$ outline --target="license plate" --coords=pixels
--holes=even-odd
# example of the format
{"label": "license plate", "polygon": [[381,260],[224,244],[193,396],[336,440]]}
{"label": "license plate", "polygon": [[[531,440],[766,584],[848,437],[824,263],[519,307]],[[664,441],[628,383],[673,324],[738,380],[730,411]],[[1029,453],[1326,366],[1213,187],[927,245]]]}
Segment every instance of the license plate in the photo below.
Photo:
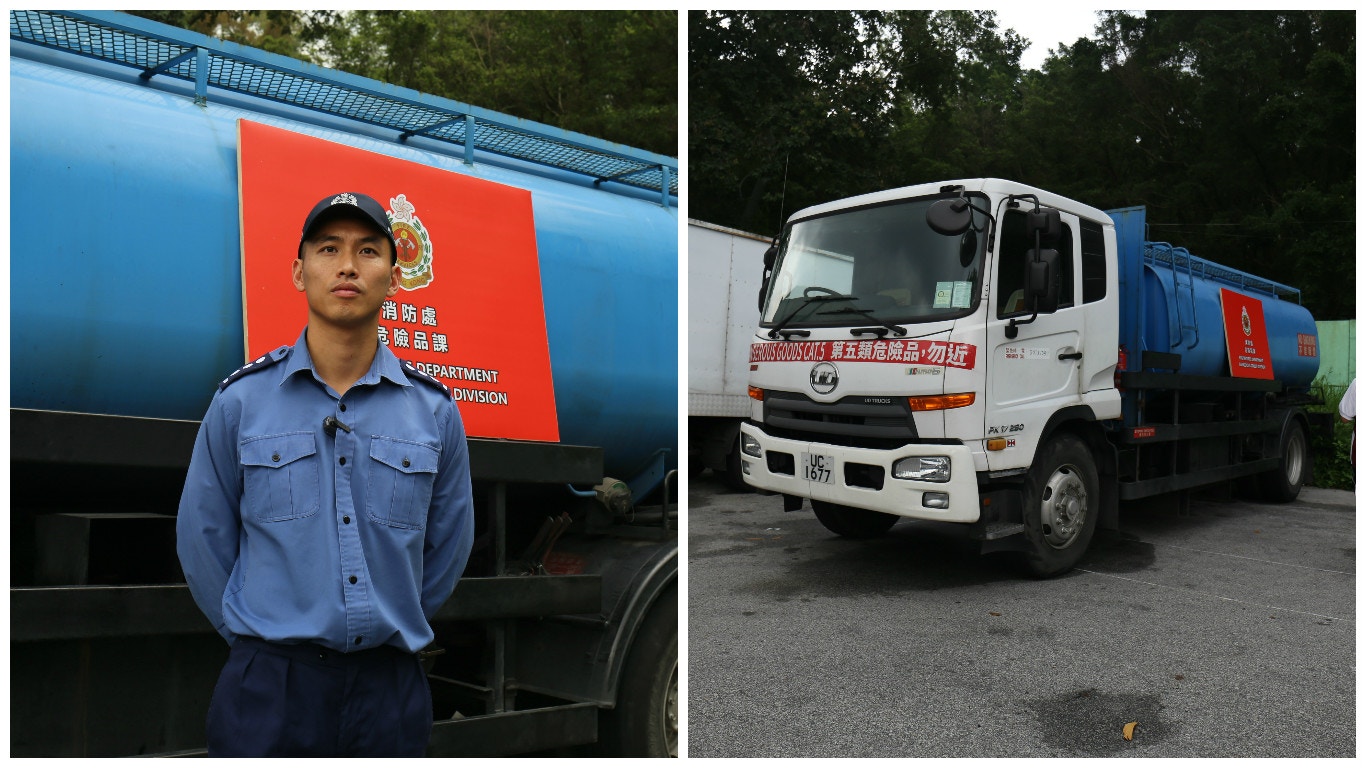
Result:
{"label": "license plate", "polygon": [[831,455],[803,453],[802,457],[803,479],[812,482],[827,484],[833,483],[833,472],[835,465],[835,458]]}

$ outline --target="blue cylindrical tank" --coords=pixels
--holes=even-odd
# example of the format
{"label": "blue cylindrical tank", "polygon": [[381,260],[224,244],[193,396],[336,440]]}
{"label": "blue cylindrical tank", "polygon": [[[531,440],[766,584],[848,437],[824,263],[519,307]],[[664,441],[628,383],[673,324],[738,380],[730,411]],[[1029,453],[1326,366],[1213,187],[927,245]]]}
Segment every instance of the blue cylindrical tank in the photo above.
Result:
{"label": "blue cylindrical tank", "polygon": [[1260,299],[1274,376],[1292,390],[1305,388],[1312,382],[1319,368],[1319,356],[1302,354],[1301,336],[1318,337],[1312,314],[1300,304],[1282,296],[1294,290],[1210,262],[1163,243],[1145,243],[1142,270],[1142,349],[1182,355],[1180,373],[1210,376],[1230,375],[1220,292],[1221,287]]}
{"label": "blue cylindrical tank", "polygon": [[397,145],[390,134],[245,97],[228,97],[200,106],[176,87],[155,88],[139,83],[131,70],[12,42],[10,91],[11,203],[11,407],[195,420],[201,418],[218,381],[244,361],[235,120],[240,117],[531,191],[561,442],[603,447],[607,474],[629,478],[654,461],[661,450],[675,450],[677,440],[677,210],[655,201],[596,189],[579,177],[553,171],[521,172],[507,163],[464,164],[461,159],[420,145]]}

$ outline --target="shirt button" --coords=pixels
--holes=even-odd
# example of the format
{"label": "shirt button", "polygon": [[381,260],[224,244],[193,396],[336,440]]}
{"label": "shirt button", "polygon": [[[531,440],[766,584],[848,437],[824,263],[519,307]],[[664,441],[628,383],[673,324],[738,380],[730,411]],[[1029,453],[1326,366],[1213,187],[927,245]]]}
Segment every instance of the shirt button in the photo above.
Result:
{"label": "shirt button", "polygon": [[281,459],[278,453],[274,453],[272,456],[272,460],[273,462],[277,462]]}
{"label": "shirt button", "polygon": [[342,456],[339,460],[340,465],[345,465],[346,463],[346,458]]}
{"label": "shirt button", "polygon": [[409,460],[405,458],[402,462],[402,466],[406,468],[410,466],[410,462]]}
{"label": "shirt button", "polygon": [[344,516],[343,519],[343,523],[345,524],[349,524],[350,522],[350,517],[348,516]]}
{"label": "shirt button", "polygon": [[346,412],[347,408],[345,404],[340,404],[339,408],[341,412]]}
{"label": "shirt button", "polygon": [[360,645],[362,643],[363,639],[362,637],[356,637],[354,641],[356,645]]}
{"label": "shirt button", "polygon": [[349,582],[352,584],[356,584],[358,580],[356,576],[353,575],[349,577]]}
{"label": "shirt button", "polygon": [[321,660],[326,660],[328,654],[324,651],[320,651],[318,654],[318,658]]}

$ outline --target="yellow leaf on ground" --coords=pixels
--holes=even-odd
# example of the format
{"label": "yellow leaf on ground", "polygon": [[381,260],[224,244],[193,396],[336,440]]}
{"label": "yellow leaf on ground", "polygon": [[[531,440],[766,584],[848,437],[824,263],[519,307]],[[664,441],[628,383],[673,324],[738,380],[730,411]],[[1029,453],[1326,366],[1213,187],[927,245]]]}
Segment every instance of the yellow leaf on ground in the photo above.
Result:
{"label": "yellow leaf on ground", "polygon": [[1136,721],[1125,724],[1123,728],[1123,738],[1127,741],[1131,741],[1133,738],[1134,731],[1138,723]]}

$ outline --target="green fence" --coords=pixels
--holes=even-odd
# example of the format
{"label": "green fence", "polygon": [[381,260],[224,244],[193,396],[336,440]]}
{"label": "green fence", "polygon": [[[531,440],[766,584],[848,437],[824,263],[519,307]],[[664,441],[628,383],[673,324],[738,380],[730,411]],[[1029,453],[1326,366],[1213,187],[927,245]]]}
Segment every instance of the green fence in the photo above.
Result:
{"label": "green fence", "polygon": [[1355,378],[1355,320],[1316,321],[1319,338],[1318,345],[1320,357],[1320,367],[1316,380],[1328,386],[1344,388]]}

